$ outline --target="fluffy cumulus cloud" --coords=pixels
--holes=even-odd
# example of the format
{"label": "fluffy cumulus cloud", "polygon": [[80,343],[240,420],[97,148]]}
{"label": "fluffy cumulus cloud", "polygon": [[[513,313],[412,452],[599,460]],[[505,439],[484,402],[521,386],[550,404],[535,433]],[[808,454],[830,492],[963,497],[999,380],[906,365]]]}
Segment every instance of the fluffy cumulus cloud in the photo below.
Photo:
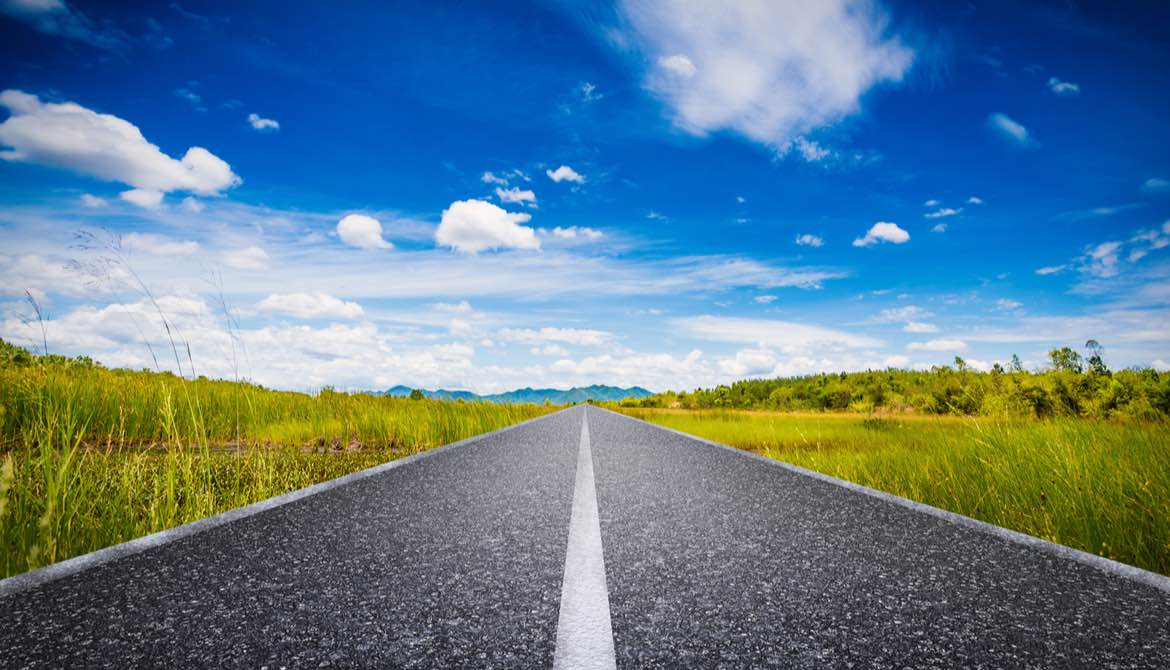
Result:
{"label": "fluffy cumulus cloud", "polygon": [[893,222],[878,222],[871,226],[864,236],[853,241],[853,247],[866,247],[881,243],[902,244],[910,240],[910,234]]}
{"label": "fluffy cumulus cloud", "polygon": [[58,103],[43,102],[36,96],[16,90],[5,90],[0,95],[0,104],[11,114],[0,126],[0,159],[16,162],[26,162],[61,168],[107,181],[120,182],[142,191],[162,193],[184,191],[205,195],[215,195],[240,183],[240,179],[227,163],[204,148],[191,147],[176,161],[147,140],[135,125],[116,116],[99,113],[72,102]]}
{"label": "fluffy cumulus cloud", "polygon": [[800,246],[821,247],[824,243],[823,238],[822,237],[807,233],[798,235],[795,239],[795,243]]}
{"label": "fluffy cumulus cloud", "polygon": [[515,187],[508,188],[496,187],[495,193],[502,203],[512,203],[536,205],[536,194],[531,190],[525,190]]}
{"label": "fluffy cumulus cloud", "polygon": [[510,213],[492,203],[482,200],[470,199],[453,202],[442,214],[440,223],[435,233],[435,240],[439,245],[448,246],[460,252],[474,254],[487,250],[508,248],[538,250],[541,246],[532,227],[519,225],[532,219],[529,213]]}
{"label": "fluffy cumulus cloud", "polygon": [[123,200],[144,209],[152,210],[159,209],[162,205],[164,195],[162,191],[151,189],[132,189],[120,193],[119,197]]}
{"label": "fluffy cumulus cloud", "polygon": [[598,240],[604,237],[604,233],[593,228],[576,226],[562,227],[559,226],[552,229],[552,234],[556,237],[568,240],[575,240],[579,239],[583,240],[594,241]]}
{"label": "fluffy cumulus cloud", "polygon": [[912,351],[919,351],[940,353],[961,352],[967,350],[967,345],[964,341],[955,339],[934,339],[923,342],[913,342],[907,345],[907,348]]}
{"label": "fluffy cumulus cloud", "polygon": [[987,122],[992,131],[1006,140],[1021,147],[1034,147],[1035,141],[1026,127],[1003,113],[993,113],[988,118]]}
{"label": "fluffy cumulus cloud", "polygon": [[358,303],[343,300],[323,292],[270,294],[256,306],[263,311],[285,314],[302,319],[334,318],[345,319],[355,319],[363,316],[363,310]]}
{"label": "fluffy cumulus cloud", "polygon": [[562,165],[554,170],[546,170],[546,175],[553,181],[558,183],[565,181],[581,184],[585,182],[585,177],[566,165]]}
{"label": "fluffy cumulus cloud", "polygon": [[854,0],[824,0],[817,2],[782,0],[708,4],[676,0],[624,0],[618,4],[637,44],[654,65],[647,72],[645,86],[668,104],[676,126],[697,135],[726,129],[777,148],[812,130],[858,111],[863,94],[880,83],[901,81],[914,60],[914,53],[900,38],[889,34],[887,18],[876,4]]}
{"label": "fluffy cumulus cloud", "polygon": [[363,249],[390,249],[394,246],[382,237],[382,225],[376,218],[361,214],[348,214],[338,222],[336,231],[339,237],[345,244]]}
{"label": "fluffy cumulus cloud", "polygon": [[280,126],[279,122],[273,119],[262,117],[256,113],[249,113],[247,120],[251,128],[259,132],[275,132],[279,130]]}

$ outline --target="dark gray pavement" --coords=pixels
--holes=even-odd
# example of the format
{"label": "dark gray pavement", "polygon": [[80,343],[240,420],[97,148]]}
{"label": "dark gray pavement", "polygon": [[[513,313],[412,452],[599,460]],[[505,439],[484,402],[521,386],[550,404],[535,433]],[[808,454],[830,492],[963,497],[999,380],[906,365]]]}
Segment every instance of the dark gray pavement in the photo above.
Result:
{"label": "dark gray pavement", "polygon": [[233,522],[0,598],[0,667],[549,667],[553,664],[583,416],[587,413],[608,602],[617,667],[814,667],[903,668],[1005,667],[1170,668],[1170,592],[1043,551],[594,408],[575,408]]}

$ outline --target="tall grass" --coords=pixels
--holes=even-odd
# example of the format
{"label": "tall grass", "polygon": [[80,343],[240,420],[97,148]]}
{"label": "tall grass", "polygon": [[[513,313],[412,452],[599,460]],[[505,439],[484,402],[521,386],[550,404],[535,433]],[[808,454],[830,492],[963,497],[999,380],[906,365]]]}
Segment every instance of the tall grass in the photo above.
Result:
{"label": "tall grass", "polygon": [[23,366],[0,366],[0,576],[11,575],[336,477],[392,459],[485,432],[551,411],[552,407],[412,400],[323,391],[315,396],[268,390],[255,385],[199,379],[191,382],[168,374],[111,370],[89,365],[34,364]]}
{"label": "tall grass", "polygon": [[1165,423],[1110,422],[1084,419],[1010,420],[911,417],[879,418],[857,415],[797,414],[739,411],[623,410],[633,416],[978,519],[1163,574],[1170,574],[1170,431]]}

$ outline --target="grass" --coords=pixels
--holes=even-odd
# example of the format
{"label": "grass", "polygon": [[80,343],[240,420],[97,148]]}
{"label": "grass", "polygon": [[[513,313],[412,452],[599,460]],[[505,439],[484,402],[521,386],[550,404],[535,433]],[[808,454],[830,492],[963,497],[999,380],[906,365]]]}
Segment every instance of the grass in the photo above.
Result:
{"label": "grass", "polygon": [[1113,422],[1080,419],[1008,420],[908,416],[884,417],[845,414],[623,409],[625,413],[662,425],[1062,544],[1170,576],[1170,432],[1166,423]]}
{"label": "grass", "polygon": [[0,577],[12,575],[130,539],[192,521],[397,458],[547,413],[552,407],[415,400],[323,391],[315,396],[269,390],[249,384],[204,380],[189,381],[167,374],[113,370],[83,365],[32,364],[0,366]]}

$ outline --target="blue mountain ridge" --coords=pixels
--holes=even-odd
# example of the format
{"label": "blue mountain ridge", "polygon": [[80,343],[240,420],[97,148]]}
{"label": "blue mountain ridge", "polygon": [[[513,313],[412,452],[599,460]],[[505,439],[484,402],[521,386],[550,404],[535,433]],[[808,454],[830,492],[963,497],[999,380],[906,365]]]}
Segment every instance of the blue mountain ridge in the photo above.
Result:
{"label": "blue mountain ridge", "polygon": [[[565,404],[585,402],[586,400],[605,401],[619,401],[630,397],[640,399],[654,394],[650,391],[641,387],[622,388],[604,385],[592,385],[585,387],[575,387],[565,390],[548,388],[544,389],[523,388],[496,394],[480,395],[469,391],[440,389],[436,390],[420,389],[426,397],[447,400],[484,401],[503,403],[543,403],[547,401],[553,404]],[[380,394],[391,396],[402,397],[411,395],[412,387],[398,385],[388,389]]]}

